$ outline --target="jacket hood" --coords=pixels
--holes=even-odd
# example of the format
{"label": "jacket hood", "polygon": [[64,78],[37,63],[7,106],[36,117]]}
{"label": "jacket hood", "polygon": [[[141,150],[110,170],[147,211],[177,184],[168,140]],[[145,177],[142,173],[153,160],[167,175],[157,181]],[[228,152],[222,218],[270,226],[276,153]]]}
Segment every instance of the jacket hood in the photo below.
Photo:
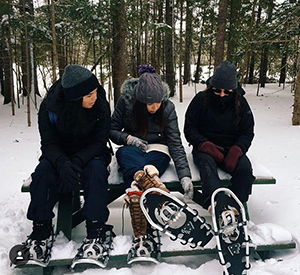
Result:
{"label": "jacket hood", "polygon": [[[121,92],[123,96],[129,100],[132,100],[136,98],[136,94],[135,96],[136,91],[136,87],[138,83],[139,79],[140,78],[133,78],[126,80],[123,84],[121,88]],[[162,101],[166,101],[170,92],[169,86],[164,82],[163,83],[164,94],[162,100]]]}

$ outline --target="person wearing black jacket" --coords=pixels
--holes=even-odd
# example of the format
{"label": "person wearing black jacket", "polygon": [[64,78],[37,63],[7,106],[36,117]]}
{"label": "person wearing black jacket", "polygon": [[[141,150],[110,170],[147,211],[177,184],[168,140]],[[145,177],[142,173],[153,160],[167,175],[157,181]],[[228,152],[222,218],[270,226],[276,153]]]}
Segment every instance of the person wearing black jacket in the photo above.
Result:
{"label": "person wearing black jacket", "polygon": [[40,106],[38,117],[38,124],[41,141],[41,149],[42,153],[39,163],[31,177],[32,181],[30,187],[31,199],[27,214],[27,218],[33,222],[33,231],[26,242],[35,261],[45,262],[53,243],[52,230],[53,208],[58,199],[59,194],[68,193],[83,188],[85,202],[83,208],[83,213],[86,218],[87,236],[78,252],[82,256],[83,250],[93,244],[101,248],[105,232],[112,232],[112,226],[106,224],[109,214],[107,206],[108,202],[107,180],[109,174],[107,168],[111,160],[111,155],[107,143],[110,130],[110,108],[105,95],[105,91],[96,78],[89,70],[78,65],[68,65],[65,69],[63,76],[53,84]]}
{"label": "person wearing black jacket", "polygon": [[[194,162],[198,168],[203,186],[204,203],[204,207],[208,209],[210,205],[210,199],[213,192],[218,188],[224,186],[218,175],[217,168],[221,168],[231,175],[232,190],[243,203],[248,200],[252,184],[255,178],[252,174],[252,168],[251,163],[246,154],[250,146],[254,136],[254,120],[252,112],[248,103],[244,96],[245,92],[238,83],[236,67],[228,61],[224,61],[216,69],[212,77],[207,81],[208,87],[205,91],[199,92],[192,100],[189,105],[185,115],[185,119],[184,132],[186,139],[193,147],[192,153]],[[227,204],[227,198],[225,197],[222,204]]]}

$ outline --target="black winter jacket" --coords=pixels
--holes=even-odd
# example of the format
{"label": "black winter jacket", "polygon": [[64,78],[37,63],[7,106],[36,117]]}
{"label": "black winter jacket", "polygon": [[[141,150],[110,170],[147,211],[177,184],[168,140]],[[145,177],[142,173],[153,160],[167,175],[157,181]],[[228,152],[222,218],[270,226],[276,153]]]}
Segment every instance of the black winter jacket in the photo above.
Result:
{"label": "black winter jacket", "polygon": [[110,108],[105,96],[105,92],[102,86],[98,87],[97,101],[94,106],[97,104],[102,112],[95,117],[90,117],[90,119],[78,134],[74,135],[65,129],[63,121],[64,119],[61,111],[59,110],[57,101],[59,96],[63,92],[60,80],[57,80],[50,89],[46,97],[41,104],[38,115],[38,123],[41,140],[41,148],[42,154],[41,158],[47,158],[56,167],[56,161],[61,157],[78,157],[82,162],[83,166],[95,157],[104,155],[109,163],[110,155],[108,147],[106,146],[108,139],[110,128]]}
{"label": "black winter jacket", "polygon": [[184,177],[191,177],[190,171],[184,148],[182,144],[178,124],[177,114],[176,113],[174,104],[167,99],[168,93],[168,87],[164,82],[165,94],[162,104],[164,105],[164,113],[165,123],[163,132],[161,132],[160,127],[154,120],[151,114],[148,115],[148,133],[146,137],[142,137],[134,127],[132,121],[132,108],[135,101],[135,87],[138,83],[138,79],[130,79],[125,82],[122,87],[122,93],[115,107],[112,117],[111,129],[110,134],[110,138],[115,144],[122,145],[126,145],[126,139],[128,135],[135,136],[145,140],[150,144],[163,144],[167,146],[175,165],[178,177],[180,179]]}
{"label": "black winter jacket", "polygon": [[[221,99],[221,97],[213,93],[209,88],[207,91],[199,92],[192,100],[186,112],[185,119],[184,131],[186,139],[189,143],[193,145],[194,149],[198,148],[199,144],[206,141],[210,141],[228,150],[231,146],[235,145],[239,146],[244,154],[248,151],[254,136],[254,119],[249,105],[243,95],[240,92],[237,97],[240,103],[240,107],[238,109],[240,120],[238,124],[236,124],[236,104],[234,95]],[[223,104],[221,100],[228,100],[227,104]]]}

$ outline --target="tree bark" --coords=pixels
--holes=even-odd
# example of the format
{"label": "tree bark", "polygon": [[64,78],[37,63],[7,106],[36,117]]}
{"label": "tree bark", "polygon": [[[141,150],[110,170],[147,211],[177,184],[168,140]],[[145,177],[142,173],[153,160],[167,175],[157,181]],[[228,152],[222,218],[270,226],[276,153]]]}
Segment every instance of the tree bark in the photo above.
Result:
{"label": "tree bark", "polygon": [[[295,80],[295,86],[294,101],[293,112],[292,121],[292,125],[300,125],[300,54],[298,55],[297,66],[297,76]],[[300,45],[298,45],[298,52],[300,52]]]}
{"label": "tree bark", "polygon": [[119,97],[121,93],[121,86],[127,77],[127,70],[128,72],[126,57],[126,31],[127,21],[126,17],[125,4],[125,0],[112,0],[111,3],[111,16],[113,25],[112,38],[113,36],[112,43],[112,76],[114,100],[114,104],[116,104]]}
{"label": "tree bark", "polygon": [[166,68],[166,82],[169,86],[170,90],[170,97],[173,97],[175,94],[175,81],[174,60],[174,56],[173,35],[173,9],[172,0],[166,0],[166,24],[170,26],[170,28],[166,31],[165,38],[165,48]]}
{"label": "tree bark", "polygon": [[186,9],[186,24],[185,39],[185,43],[184,62],[184,75],[183,84],[187,84],[191,79],[191,57],[192,37],[192,32],[193,34],[192,27],[193,16],[192,13],[193,13],[192,4],[190,0],[187,0],[186,3],[187,4]]}
{"label": "tree bark", "polygon": [[224,58],[225,40],[227,12],[227,0],[220,0],[219,3],[219,9],[218,20],[217,33],[215,49],[215,59],[214,66],[215,68],[222,62]]}

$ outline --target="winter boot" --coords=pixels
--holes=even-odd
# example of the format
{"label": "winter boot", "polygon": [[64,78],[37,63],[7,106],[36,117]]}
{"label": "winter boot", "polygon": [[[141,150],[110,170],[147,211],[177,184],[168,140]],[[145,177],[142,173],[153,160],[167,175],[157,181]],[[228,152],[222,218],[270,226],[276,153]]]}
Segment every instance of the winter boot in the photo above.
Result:
{"label": "winter boot", "polygon": [[148,225],[147,221],[140,207],[140,197],[144,191],[126,190],[127,193],[125,197],[125,201],[129,209],[131,217],[131,221],[134,235],[132,246],[128,254],[127,260],[128,264],[139,261],[149,261],[159,263],[160,251],[159,243],[156,243],[152,235],[147,233],[147,229]]}
{"label": "winter boot", "polygon": [[107,263],[109,259],[109,254],[113,247],[113,238],[116,236],[112,229],[113,229],[113,225],[108,225],[95,221],[87,220],[86,224],[87,230],[87,238],[85,238],[82,244],[72,262],[71,268],[74,268],[76,264],[86,263],[95,264],[103,268],[106,267]]}
{"label": "winter boot", "polygon": [[169,191],[158,176],[159,174],[158,170],[152,165],[146,165],[143,170],[137,171],[134,176],[134,179],[139,189],[143,191],[153,187],[159,188],[169,193]]}
{"label": "winter boot", "polygon": [[221,214],[219,216],[219,224],[221,229],[222,227],[223,231],[223,235],[226,240],[225,240],[227,243],[236,241],[239,236],[239,231],[237,227],[239,220],[239,214],[238,210],[234,207],[228,205],[223,207]]}
{"label": "winter boot", "polygon": [[25,249],[29,251],[29,259],[28,263],[36,264],[44,267],[48,265],[51,255],[51,251],[53,244],[54,240],[54,236],[52,222],[51,220],[49,221],[33,222],[33,231],[25,242],[24,245]]}

